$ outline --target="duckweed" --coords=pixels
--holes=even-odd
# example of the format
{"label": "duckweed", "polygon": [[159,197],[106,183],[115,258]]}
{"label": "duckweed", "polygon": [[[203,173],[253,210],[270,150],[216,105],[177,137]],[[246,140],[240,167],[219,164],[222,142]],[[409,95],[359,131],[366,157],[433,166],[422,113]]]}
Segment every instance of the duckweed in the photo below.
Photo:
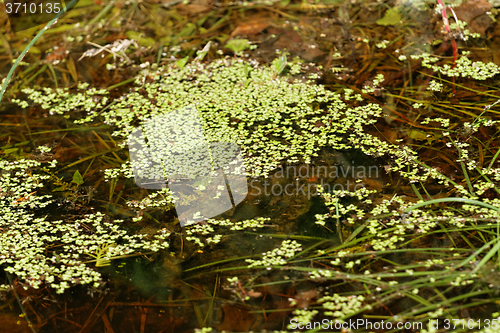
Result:
{"label": "duckweed", "polygon": [[[79,90],[73,93],[66,90],[49,90],[37,91],[30,89],[24,90],[28,98],[52,114],[76,115],[75,123],[85,123],[100,117],[107,124],[114,125],[116,129],[112,135],[125,139],[139,125],[153,118],[192,105],[198,110],[206,142],[231,142],[241,147],[250,177],[266,176],[282,162],[295,163],[303,161],[309,164],[323,146],[330,146],[335,149],[359,148],[369,155],[388,153],[379,140],[364,133],[363,127],[375,122],[382,112],[377,104],[370,103],[360,106],[348,106],[339,95],[327,90],[322,85],[316,85],[299,75],[275,76],[274,69],[260,66],[255,62],[238,59],[222,59],[206,65],[194,62],[179,69],[175,64],[162,68],[145,70],[136,80],[137,87],[134,92],[125,94],[110,104],[106,91],[94,89]],[[118,171],[107,171],[106,176],[110,178],[123,174],[131,178],[130,166],[126,164]],[[127,145],[124,139],[122,145]]]}
{"label": "duckweed", "polygon": [[44,187],[50,177],[49,170],[55,167],[54,162],[44,166],[39,162],[26,159],[15,161],[0,160],[0,227],[3,231],[0,236],[0,264],[4,265],[6,271],[16,275],[23,286],[38,289],[44,283],[62,293],[73,285],[80,284],[90,284],[97,288],[102,281],[100,273],[93,268],[93,262],[101,263],[107,260],[128,255],[137,251],[157,251],[168,248],[169,244],[165,240],[169,233],[150,235],[130,235],[120,225],[122,220],[112,220],[98,212],[86,215],[74,220],[54,220],[46,216],[38,216],[37,211],[54,203],[51,195],[37,195],[37,191]]}
{"label": "duckweed", "polygon": [[[469,201],[453,211],[445,210],[431,211],[414,207],[424,202],[420,197],[416,203],[405,196],[377,197],[378,192],[363,187],[354,191],[334,191],[328,194],[318,187],[329,213],[316,215],[316,225],[328,227],[332,219],[342,219],[358,228],[369,240],[367,245],[375,251],[391,251],[411,236],[430,233],[440,224],[446,223],[459,228],[477,222],[477,215],[483,220],[498,221],[499,211],[474,205],[473,200],[499,207],[500,199],[487,195],[500,186],[500,169],[491,167],[481,170],[483,178],[466,187],[419,160],[417,152],[405,145],[388,143],[366,133],[364,127],[376,122],[383,112],[377,104],[362,102],[362,96],[349,89],[338,95],[312,82],[314,76],[302,77],[296,65],[293,75],[278,76],[272,69],[260,66],[255,62],[238,59],[222,59],[207,65],[194,62],[180,68],[173,64],[163,68],[147,67],[137,79],[135,90],[110,103],[106,91],[78,88],[85,91],[70,92],[65,90],[24,91],[32,101],[40,105],[50,113],[74,117],[74,122],[85,123],[98,118],[115,127],[114,136],[121,138],[123,148],[129,134],[149,120],[193,104],[198,111],[205,137],[209,142],[226,141],[240,146],[251,176],[267,176],[281,163],[310,163],[323,146],[338,150],[358,149],[367,155],[387,157],[386,171],[397,173],[412,185],[434,181]],[[6,239],[2,241],[2,263],[10,265],[7,269],[37,287],[45,279],[60,291],[78,282],[74,277],[78,266],[84,283],[99,283],[99,275],[81,261],[86,255],[108,259],[142,249],[157,251],[168,246],[165,240],[169,233],[154,235],[148,244],[145,234],[138,238],[122,233],[118,221],[107,221],[103,215],[92,214],[71,224],[55,221],[37,220],[37,228],[25,228],[34,217],[28,210],[50,204],[50,196],[29,195],[46,179],[26,171],[39,166],[24,160],[18,189],[0,199],[8,217],[0,222],[12,231],[10,239],[19,239],[25,233],[33,234],[41,250],[53,240],[43,232],[65,233],[63,250],[49,259],[40,250],[29,257],[29,263],[42,263],[27,272],[15,264],[16,250]],[[278,247],[263,253],[261,260],[246,259],[248,268],[272,270],[277,265],[281,271],[295,269],[311,280],[369,281],[378,293],[384,288],[396,288],[400,282],[393,280],[398,269],[377,273],[364,269],[367,258],[357,259],[355,248],[330,251],[327,262],[334,266],[319,269],[297,266],[292,260],[304,246],[295,240],[285,240]],[[361,295],[329,295],[326,291],[315,309],[296,309],[293,313],[297,322],[308,323],[320,312],[340,320],[372,308],[369,299]],[[494,126],[497,122],[487,120],[464,124],[460,131],[450,129],[450,120],[441,118],[426,118],[420,124],[439,123],[442,137],[449,149],[454,149],[465,172],[478,169],[479,164],[469,142],[458,133],[474,133],[484,126]],[[421,59],[423,66],[447,76],[485,80],[500,72],[497,65],[470,61],[464,53],[454,66],[437,64],[439,59],[428,54],[409,56],[414,60]],[[259,218],[236,223],[228,220],[210,220],[186,227],[187,239],[202,247],[221,242],[224,236],[216,234],[217,228],[224,227],[234,230],[262,228],[269,219]],[[160,208],[170,209],[176,199],[167,188],[148,195],[141,201],[128,203],[129,207],[140,210]],[[421,264],[425,267],[443,266],[446,270],[436,270],[427,282],[433,283],[447,275],[451,268],[443,259],[433,259]],[[121,167],[105,171],[107,179],[133,178],[130,163],[124,163]],[[447,285],[460,286],[472,284],[478,275],[457,273]],[[415,298],[422,294],[423,284],[415,283],[406,291]],[[8,172],[0,177],[2,191],[10,191],[11,179]],[[92,226],[93,233],[83,237],[78,234],[80,224]],[[422,276],[420,271],[407,267],[400,269],[407,276]],[[431,80],[430,91],[441,91],[446,84]],[[375,87],[383,81],[383,76],[377,75],[374,81]],[[358,200],[360,204],[345,204],[345,198]],[[236,277],[229,280],[232,286],[240,281]],[[438,310],[428,316],[441,316]],[[318,250],[318,256],[325,255],[325,250]],[[62,269],[72,259],[70,268]],[[44,276],[36,275],[39,271],[46,272]],[[5,163],[7,168],[17,164]],[[9,222],[14,215],[16,222]]]}

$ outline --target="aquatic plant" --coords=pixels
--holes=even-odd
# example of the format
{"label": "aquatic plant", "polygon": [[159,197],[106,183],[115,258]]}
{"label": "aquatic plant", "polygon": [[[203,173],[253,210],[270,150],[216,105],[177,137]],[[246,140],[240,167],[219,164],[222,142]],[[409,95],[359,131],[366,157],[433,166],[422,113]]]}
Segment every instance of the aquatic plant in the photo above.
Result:
{"label": "aquatic plant", "polygon": [[[327,90],[320,85],[312,85],[313,81],[302,76],[276,76],[275,69],[260,66],[256,63],[237,59],[226,59],[213,62],[207,65],[193,62],[180,69],[174,64],[164,68],[148,68],[137,78],[135,92],[126,94],[110,104],[104,91],[78,89],[78,92],[47,90],[42,93],[31,89],[24,90],[28,98],[53,114],[85,114],[77,123],[89,122],[99,116],[107,124],[115,126],[114,136],[125,138],[143,121],[193,104],[199,112],[207,142],[224,141],[234,143],[241,147],[250,177],[266,176],[282,162],[295,163],[301,160],[309,164],[323,146],[330,146],[334,149],[359,148],[368,154],[387,153],[378,149],[379,141],[363,132],[363,127],[373,123],[382,111],[378,105],[371,103],[361,106],[350,106],[342,100],[342,96]],[[323,103],[326,108],[318,108]]]}
{"label": "aquatic plant", "polygon": [[88,284],[98,287],[102,281],[101,274],[92,267],[95,261],[97,267],[105,265],[110,260],[124,257],[138,251],[150,251],[154,252],[170,247],[165,240],[171,233],[160,233],[153,235],[129,235],[127,231],[120,226],[122,220],[113,220],[98,212],[73,219],[55,220],[47,215],[39,214],[40,210],[54,204],[52,195],[37,195],[50,179],[50,170],[56,167],[57,161],[53,160],[45,165],[37,161],[25,159],[15,161],[0,160],[0,227],[3,231],[0,235],[0,263],[6,271],[17,276],[19,283],[26,288],[31,287],[38,289],[42,284],[46,284],[60,293],[76,284]]}
{"label": "aquatic plant", "polygon": [[[227,235],[228,230],[234,231],[245,230],[254,230],[257,228],[262,228],[266,226],[265,223],[271,220],[269,218],[259,217],[259,218],[240,221],[232,221],[228,219],[223,220],[209,219],[201,223],[193,223],[187,224],[186,233],[186,240],[192,241],[202,248],[207,244],[215,244],[219,243],[224,235]],[[215,234],[215,228],[217,228],[219,233]]]}
{"label": "aquatic plant", "polygon": [[493,62],[485,63],[481,61],[472,61],[466,56],[470,53],[468,51],[464,51],[458,60],[454,64],[453,66],[448,64],[436,65],[435,63],[439,61],[439,57],[434,57],[427,53],[414,54],[409,57],[414,60],[422,59],[422,66],[433,70],[449,77],[453,77],[470,78],[476,80],[485,80],[491,78],[500,73],[500,67]]}
{"label": "aquatic plant", "polygon": [[288,262],[286,258],[290,258],[294,256],[298,252],[302,250],[301,245],[293,240],[286,240],[282,242],[281,247],[276,248],[271,251],[263,253],[262,256],[263,256],[261,260],[246,259],[247,262],[249,262],[248,269],[256,266],[275,266],[284,265]]}
{"label": "aquatic plant", "polygon": [[1,101],[9,83],[14,73],[17,66],[21,64],[24,57],[30,49],[38,40],[51,26],[57,22],[59,18],[75,5],[77,4],[78,0],[72,0],[67,6],[63,6],[62,10],[59,11],[35,37],[31,40],[18,57],[14,62],[7,76],[3,79],[1,83],[2,85],[0,91],[0,101]]}
{"label": "aquatic plant", "polygon": [[[317,300],[307,309],[293,309],[294,319],[306,322],[320,315],[342,321],[402,297],[417,301],[416,311],[402,311],[401,317],[387,318],[391,321],[433,318],[453,313],[453,305],[460,301],[442,292],[440,304],[431,304],[421,297],[425,293],[443,288],[479,288],[482,270],[500,248],[496,232],[500,203],[492,194],[499,193],[500,170],[493,167],[497,153],[487,168],[479,168],[480,164],[465,133],[470,134],[497,123],[480,117],[474,121],[450,128],[450,119],[435,117],[412,122],[417,126],[433,124],[443,144],[458,157],[454,162],[461,166],[463,183],[422,162],[417,151],[399,141],[394,145],[366,133],[366,126],[373,124],[384,114],[378,104],[364,102],[362,95],[345,88],[342,93],[334,93],[314,83],[316,76],[303,76],[282,70],[284,59],[278,69],[239,59],[223,59],[207,64],[196,63],[172,64],[164,68],[146,67],[135,82],[136,89],[115,101],[108,101],[106,92],[79,87],[76,91],[62,90],[25,90],[27,97],[52,114],[61,114],[79,123],[101,120],[115,128],[114,136],[122,140],[122,147],[130,133],[149,119],[193,104],[199,112],[204,132],[209,141],[227,141],[241,146],[252,177],[267,176],[281,164],[311,163],[323,146],[338,150],[357,149],[367,155],[376,157],[385,156],[385,170],[397,174],[414,192],[417,199],[396,193],[389,196],[363,187],[354,191],[320,192],[330,212],[316,215],[316,224],[330,231],[337,225],[337,230],[346,231],[339,244],[318,249],[319,245],[305,246],[311,238],[294,235],[252,259],[245,258],[244,269],[287,274],[282,281],[305,281],[327,285],[334,290],[340,283],[354,286],[343,293],[325,290],[318,293]],[[186,239],[203,248],[222,242],[225,236],[220,230],[263,227],[266,219],[258,218],[238,224],[228,220],[211,220],[186,228]],[[471,61],[464,55],[457,62],[456,66],[438,65],[439,59],[423,54],[412,58],[421,59],[424,66],[446,76],[482,80],[490,78],[499,72],[498,66]],[[471,254],[469,249],[458,248],[450,235],[451,246],[419,249],[409,246],[428,235],[455,232],[464,237],[473,231],[480,230],[473,238],[484,245]],[[153,192],[140,201],[128,202],[129,207],[140,210],[135,221],[140,221],[140,212],[158,208],[168,210],[176,199],[168,189]],[[114,251],[113,242],[106,241],[98,245],[92,254],[100,265],[113,257],[107,252]],[[108,180],[133,177],[130,163],[124,163],[121,167],[105,171]],[[425,190],[428,183],[439,184],[457,196],[435,199]],[[411,251],[427,258],[421,261],[396,262],[389,256]],[[447,80],[438,79],[430,84],[433,91],[449,88]],[[472,291],[468,295],[485,297],[491,292],[486,288]],[[432,101],[412,100],[414,107],[428,106]],[[376,75],[373,84],[378,87],[384,80],[383,75]],[[454,205],[452,210],[438,205],[445,202]],[[325,237],[320,244],[332,241]],[[239,263],[234,270],[243,269]]]}
{"label": "aquatic plant", "polygon": [[[113,219],[100,212],[58,220],[44,214],[40,214],[40,210],[56,203],[52,195],[38,195],[38,191],[47,186],[52,176],[52,169],[56,168],[57,160],[43,163],[25,158],[15,161],[0,160],[0,227],[2,231],[0,235],[0,264],[5,270],[18,278],[18,282],[26,288],[31,287],[38,289],[44,284],[62,293],[73,285],[84,284],[98,288],[102,282],[101,273],[93,267],[109,266],[111,260],[129,257],[134,254],[156,252],[170,248],[168,238],[172,233],[164,228],[146,233],[132,234],[122,226],[123,220]],[[265,227],[268,217],[237,221],[209,219],[205,224],[197,224],[186,227],[187,240],[192,241],[202,247],[208,244],[221,242],[222,234],[215,234],[215,228],[224,228],[235,231]],[[130,207],[143,209],[156,207],[152,200],[165,192],[159,191]],[[170,204],[169,199],[164,203],[157,201],[155,205]],[[42,147],[43,152],[51,151],[46,147]],[[3,285],[4,290],[10,286]]]}

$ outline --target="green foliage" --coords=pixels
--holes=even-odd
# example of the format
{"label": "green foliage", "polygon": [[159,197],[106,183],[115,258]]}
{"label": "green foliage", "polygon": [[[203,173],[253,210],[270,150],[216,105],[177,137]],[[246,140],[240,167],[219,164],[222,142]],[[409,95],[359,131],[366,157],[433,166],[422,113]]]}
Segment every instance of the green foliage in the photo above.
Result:
{"label": "green foliage", "polygon": [[[277,71],[284,67],[286,56],[276,62],[277,67],[261,67],[254,63],[241,60],[219,60],[206,65],[193,62],[182,68],[170,66],[160,69],[152,76],[153,82],[144,85],[145,94],[137,92],[128,93],[111,105],[106,105],[107,99],[97,91],[90,89],[70,93],[66,90],[56,91],[48,90],[44,93],[32,90],[25,90],[29,98],[51,113],[68,115],[77,108],[87,110],[87,117],[74,121],[80,123],[91,121],[100,113],[105,123],[115,126],[114,136],[126,139],[138,122],[195,104],[201,118],[206,139],[210,142],[224,141],[234,143],[241,147],[250,176],[266,176],[282,162],[295,163],[302,161],[310,163],[320,149],[326,146],[341,150],[359,148],[368,155],[392,154],[395,150],[388,144],[365,133],[363,127],[372,124],[381,113],[380,107],[372,102],[350,108],[341,96],[313,83],[313,79],[303,82],[289,75],[275,77]],[[133,177],[129,164],[124,164],[120,171],[107,171],[108,178],[122,174],[127,177]],[[345,99],[348,103],[352,96],[346,91]],[[139,76],[136,82],[141,85],[145,78]],[[318,103],[326,105],[325,109],[317,108]],[[359,93],[352,98],[361,99]]]}
{"label": "green foliage", "polygon": [[287,58],[286,54],[283,54],[282,56],[273,60],[272,65],[274,69],[275,73],[275,75],[278,75],[282,73],[282,72],[285,68],[287,64]]}
{"label": "green foliage", "polygon": [[121,220],[110,220],[101,213],[89,214],[74,220],[55,220],[46,215],[38,216],[35,211],[50,205],[54,202],[52,195],[37,195],[37,191],[44,187],[51,178],[50,171],[57,165],[53,161],[44,166],[39,162],[25,159],[11,162],[0,159],[0,216],[0,264],[9,272],[16,275],[20,283],[26,287],[38,288],[44,283],[62,293],[72,285],[79,284],[92,284],[96,287],[101,283],[101,274],[85,264],[93,257],[97,259],[98,266],[102,266],[111,259],[132,254],[137,251],[158,251],[169,247],[165,239],[170,233],[160,233],[153,235],[128,235],[127,231],[120,227]]}
{"label": "green foliage", "polygon": [[210,50],[211,42],[212,41],[209,41],[202,50],[198,50],[196,60],[198,61],[202,61],[205,57],[209,51]]}
{"label": "green foliage", "polygon": [[187,63],[189,59],[189,56],[187,56],[185,57],[180,59],[176,61],[177,66],[181,69],[184,68]]}
{"label": "green foliage", "polygon": [[76,184],[78,186],[83,184],[84,182],[83,178],[79,171],[77,169],[74,174],[71,182]]}
{"label": "green foliage", "polygon": [[376,22],[378,25],[387,26],[391,26],[398,25],[402,19],[402,17],[398,9],[394,7],[387,10],[383,18],[377,20]]}
{"label": "green foliage", "polygon": [[249,48],[250,48],[250,44],[249,40],[245,39],[232,39],[226,43],[225,47],[231,50],[236,53],[239,53]]}
{"label": "green foliage", "polygon": [[[20,285],[37,289],[44,284],[62,293],[73,285],[86,284],[98,287],[102,284],[101,274],[93,268],[107,266],[114,260],[127,257],[137,253],[156,252],[170,248],[168,238],[171,233],[165,229],[139,234],[132,234],[121,226],[123,220],[113,219],[99,212],[81,216],[75,219],[56,220],[45,214],[39,215],[36,210],[48,207],[55,202],[53,195],[40,195],[36,192],[47,186],[54,177],[53,170],[57,163],[52,161],[43,166],[41,162],[25,159],[10,161],[0,159],[0,229],[0,263],[6,271],[17,276]],[[264,227],[264,223],[270,219],[259,218],[235,222],[227,220],[210,220],[204,225],[194,225],[186,228],[187,239],[202,247],[220,242],[222,235],[215,234],[214,227],[225,227],[234,231]],[[151,208],[149,201],[130,206],[142,209]],[[154,192],[148,200],[153,200],[162,195],[162,191]],[[78,184],[82,182],[81,175],[75,177]],[[148,207],[140,206],[147,203]]]}
{"label": "green foliage", "polygon": [[[382,141],[366,132],[365,128],[379,120],[383,112],[378,105],[364,101],[361,95],[349,89],[337,94],[313,83],[316,76],[310,75],[308,80],[299,80],[300,65],[294,64],[293,71],[283,72],[287,64],[286,56],[281,56],[270,67],[259,66],[256,62],[239,59],[222,59],[206,65],[199,62],[176,64],[153,70],[149,69],[137,77],[135,91],[126,93],[110,104],[105,93],[83,87],[71,93],[67,90],[25,90],[29,98],[52,114],[70,115],[75,111],[85,111],[85,117],[74,122],[85,123],[100,119],[115,128],[114,137],[120,139],[123,147],[129,134],[146,120],[191,105],[196,105],[207,141],[227,141],[240,145],[251,177],[268,176],[282,163],[311,163],[325,146],[340,151],[354,149],[374,157],[384,156],[385,171],[397,174],[402,183],[410,184],[415,193],[415,198],[397,193],[382,193],[363,187],[356,191],[338,190],[320,193],[329,212],[316,215],[316,224],[329,231],[333,220],[352,231],[338,244],[319,249],[305,244],[307,237],[293,236],[256,258],[246,259],[246,269],[264,269],[287,274],[284,280],[293,279],[332,285],[353,285],[343,294],[320,290],[313,310],[297,309],[293,312],[296,319],[310,322],[318,315],[343,320],[361,314],[402,295],[420,303],[418,313],[408,310],[404,315],[405,320],[449,315],[459,300],[451,300],[440,294],[440,304],[426,302],[421,295],[444,286],[468,288],[479,284],[481,271],[486,269],[488,261],[498,256],[499,244],[497,231],[500,202],[500,169],[492,167],[498,152],[487,168],[482,168],[472,145],[462,134],[471,135],[485,127],[492,127],[499,124],[479,115],[473,123],[466,122],[459,127],[450,126],[450,120],[438,117],[414,120],[420,127],[432,123],[436,131],[431,137],[422,131],[413,129],[406,131],[410,138],[432,142],[438,139],[457,155],[465,177],[464,184],[419,160],[417,152],[407,145]],[[258,218],[237,223],[227,220],[212,220],[186,228],[186,239],[201,248],[220,243],[225,235],[216,232],[218,228],[234,230],[263,228],[267,219]],[[471,61],[465,57],[458,59],[457,68],[438,64],[439,59],[423,54],[410,58],[422,60],[422,65],[446,76],[482,80],[492,77],[499,72],[498,66]],[[408,245],[426,235],[432,237],[443,234],[456,233],[484,243],[477,251],[451,246],[433,248],[412,248]],[[176,199],[167,188],[149,194],[140,201],[130,201],[127,206],[140,211],[134,221],[140,220],[142,211],[159,208],[170,209]],[[121,256],[117,239],[103,238],[89,252],[77,247],[77,253],[83,253],[99,266],[107,265],[111,259]],[[132,178],[131,164],[127,162],[118,168],[106,170],[106,179]],[[457,197],[433,199],[424,186],[429,183],[442,185],[443,192],[455,193]],[[411,251],[427,259],[408,263],[395,262],[387,256]],[[429,88],[436,92],[449,88],[445,79],[437,78]],[[414,109],[429,105],[429,101],[412,100]],[[382,74],[374,76],[373,86],[378,87],[385,80]],[[373,263],[382,262],[392,267],[380,269]],[[444,202],[455,204],[453,209],[438,205]],[[485,297],[491,292],[486,289],[476,292]],[[375,88],[365,87],[365,93],[373,93]],[[431,198],[426,202],[419,189]],[[323,241],[331,245],[330,233]],[[91,216],[90,221],[100,220],[101,216]],[[160,245],[155,243],[150,246],[157,251]],[[241,262],[234,268],[241,271]],[[120,239],[129,240],[128,234]]]}
{"label": "green foliage", "polygon": [[[436,57],[432,57],[429,53],[423,53],[409,56],[414,60],[421,59],[422,61],[422,66],[429,68],[436,72],[438,72],[449,77],[457,77],[468,78],[476,80],[485,80],[491,78],[500,73],[500,66],[499,66],[492,62],[486,63],[479,61],[472,62],[467,56],[470,52],[464,51],[461,56],[456,62],[455,67],[448,64],[440,65],[435,64],[440,60]],[[431,90],[440,90],[431,86]]]}

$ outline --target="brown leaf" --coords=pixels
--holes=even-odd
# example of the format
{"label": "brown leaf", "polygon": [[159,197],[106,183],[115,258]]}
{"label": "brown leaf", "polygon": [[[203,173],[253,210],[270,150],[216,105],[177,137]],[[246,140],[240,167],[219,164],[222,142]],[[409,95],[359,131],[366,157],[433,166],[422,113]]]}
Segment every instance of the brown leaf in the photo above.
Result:
{"label": "brown leaf", "polygon": [[252,290],[246,292],[246,295],[250,297],[257,298],[262,296],[262,293],[260,292],[256,292]]}
{"label": "brown leaf", "polygon": [[6,314],[0,314],[0,332],[21,333],[28,333],[32,332],[29,327],[26,320],[14,315],[5,313]]}
{"label": "brown leaf", "polygon": [[319,48],[318,44],[314,43],[307,43],[302,46],[303,51],[301,55],[303,59],[310,61],[314,61],[312,60],[317,57],[325,54],[325,52],[321,51]]}
{"label": "brown leaf", "polygon": [[70,73],[72,78],[73,78],[74,82],[78,82],[78,75],[75,63],[71,56],[68,59],[67,65],[67,69],[68,69]]}
{"label": "brown leaf", "polygon": [[233,32],[231,33],[230,38],[240,35],[255,35],[261,32],[265,29],[270,25],[267,21],[261,19],[259,20],[252,20],[241,24],[237,26]]}
{"label": "brown leaf", "polygon": [[227,331],[231,331],[248,332],[252,326],[255,320],[254,316],[247,309],[243,308],[239,308],[233,305],[223,305],[222,309],[224,313],[224,318],[222,324],[218,325],[217,330],[220,331],[224,330]]}
{"label": "brown leaf", "polygon": [[471,33],[479,33],[483,36],[485,35],[485,31],[493,24],[493,21],[485,14],[491,10],[492,6],[488,1],[484,0],[470,0],[463,3],[459,6],[453,9],[455,12],[459,20],[466,22],[469,29]]}
{"label": "brown leaf", "polygon": [[291,52],[299,52],[302,41],[301,37],[294,31],[282,29],[270,29],[269,34],[275,34],[280,36],[277,41],[273,42],[273,47],[280,49],[286,49]]}
{"label": "brown leaf", "polygon": [[314,289],[312,289],[312,290],[300,292],[295,296],[295,299],[297,307],[304,308],[308,308],[311,301],[318,296],[318,292]]}
{"label": "brown leaf", "polygon": [[211,8],[210,6],[203,4],[190,4],[186,5],[182,4],[179,4],[176,8],[182,11],[187,12],[191,14],[196,14],[204,12],[210,10]]}
{"label": "brown leaf", "polygon": [[314,125],[316,128],[319,127],[323,127],[326,125],[320,120],[319,120],[315,122]]}
{"label": "brown leaf", "polygon": [[398,134],[398,132],[393,130],[389,128],[390,129],[384,129],[386,130],[382,131],[383,136],[393,144],[395,144],[398,142],[395,140],[399,139]]}

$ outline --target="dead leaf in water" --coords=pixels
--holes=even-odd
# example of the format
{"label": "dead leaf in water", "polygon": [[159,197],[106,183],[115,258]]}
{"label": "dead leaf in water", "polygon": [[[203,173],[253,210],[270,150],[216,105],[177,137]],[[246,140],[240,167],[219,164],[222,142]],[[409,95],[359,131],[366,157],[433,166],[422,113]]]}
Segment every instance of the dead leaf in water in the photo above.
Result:
{"label": "dead leaf in water", "polygon": [[231,331],[248,332],[252,326],[255,320],[254,316],[247,309],[243,308],[239,308],[229,304],[223,306],[222,309],[224,314],[223,321],[217,328],[219,332],[223,330],[227,331]]}
{"label": "dead leaf in water", "polygon": [[298,308],[308,308],[311,301],[318,296],[318,292],[314,289],[312,289],[312,290],[300,292],[296,295],[294,299]]}
{"label": "dead leaf in water", "polygon": [[251,290],[246,292],[246,295],[253,298],[257,298],[262,296],[262,293],[261,292],[257,292],[253,291],[253,289]]}
{"label": "dead leaf in water", "polygon": [[459,20],[466,22],[467,24],[466,28],[468,28],[471,33],[478,33],[484,36],[486,31],[489,27],[493,25],[493,22],[486,13],[490,11],[492,7],[488,1],[484,0],[470,0],[463,3],[459,6],[453,9],[455,12]]}
{"label": "dead leaf in water", "polygon": [[269,34],[274,34],[279,36],[278,40],[273,43],[273,47],[280,49],[286,48],[288,52],[299,52],[302,41],[301,37],[294,31],[282,29],[269,28],[268,30]]}
{"label": "dead leaf in water", "polygon": [[197,14],[210,10],[211,8],[210,6],[202,4],[189,4],[185,5],[183,4],[179,4],[176,8],[181,11],[186,12],[190,14]]}
{"label": "dead leaf in water", "polygon": [[270,25],[268,21],[262,20],[252,20],[241,24],[237,26],[233,32],[231,33],[230,38],[241,35],[255,35],[261,32],[265,29]]}
{"label": "dead leaf in water", "polygon": [[314,43],[307,43],[302,46],[303,53],[302,51],[301,56],[305,60],[309,61],[313,61],[313,59],[319,56],[326,54],[319,48],[318,44]]}

